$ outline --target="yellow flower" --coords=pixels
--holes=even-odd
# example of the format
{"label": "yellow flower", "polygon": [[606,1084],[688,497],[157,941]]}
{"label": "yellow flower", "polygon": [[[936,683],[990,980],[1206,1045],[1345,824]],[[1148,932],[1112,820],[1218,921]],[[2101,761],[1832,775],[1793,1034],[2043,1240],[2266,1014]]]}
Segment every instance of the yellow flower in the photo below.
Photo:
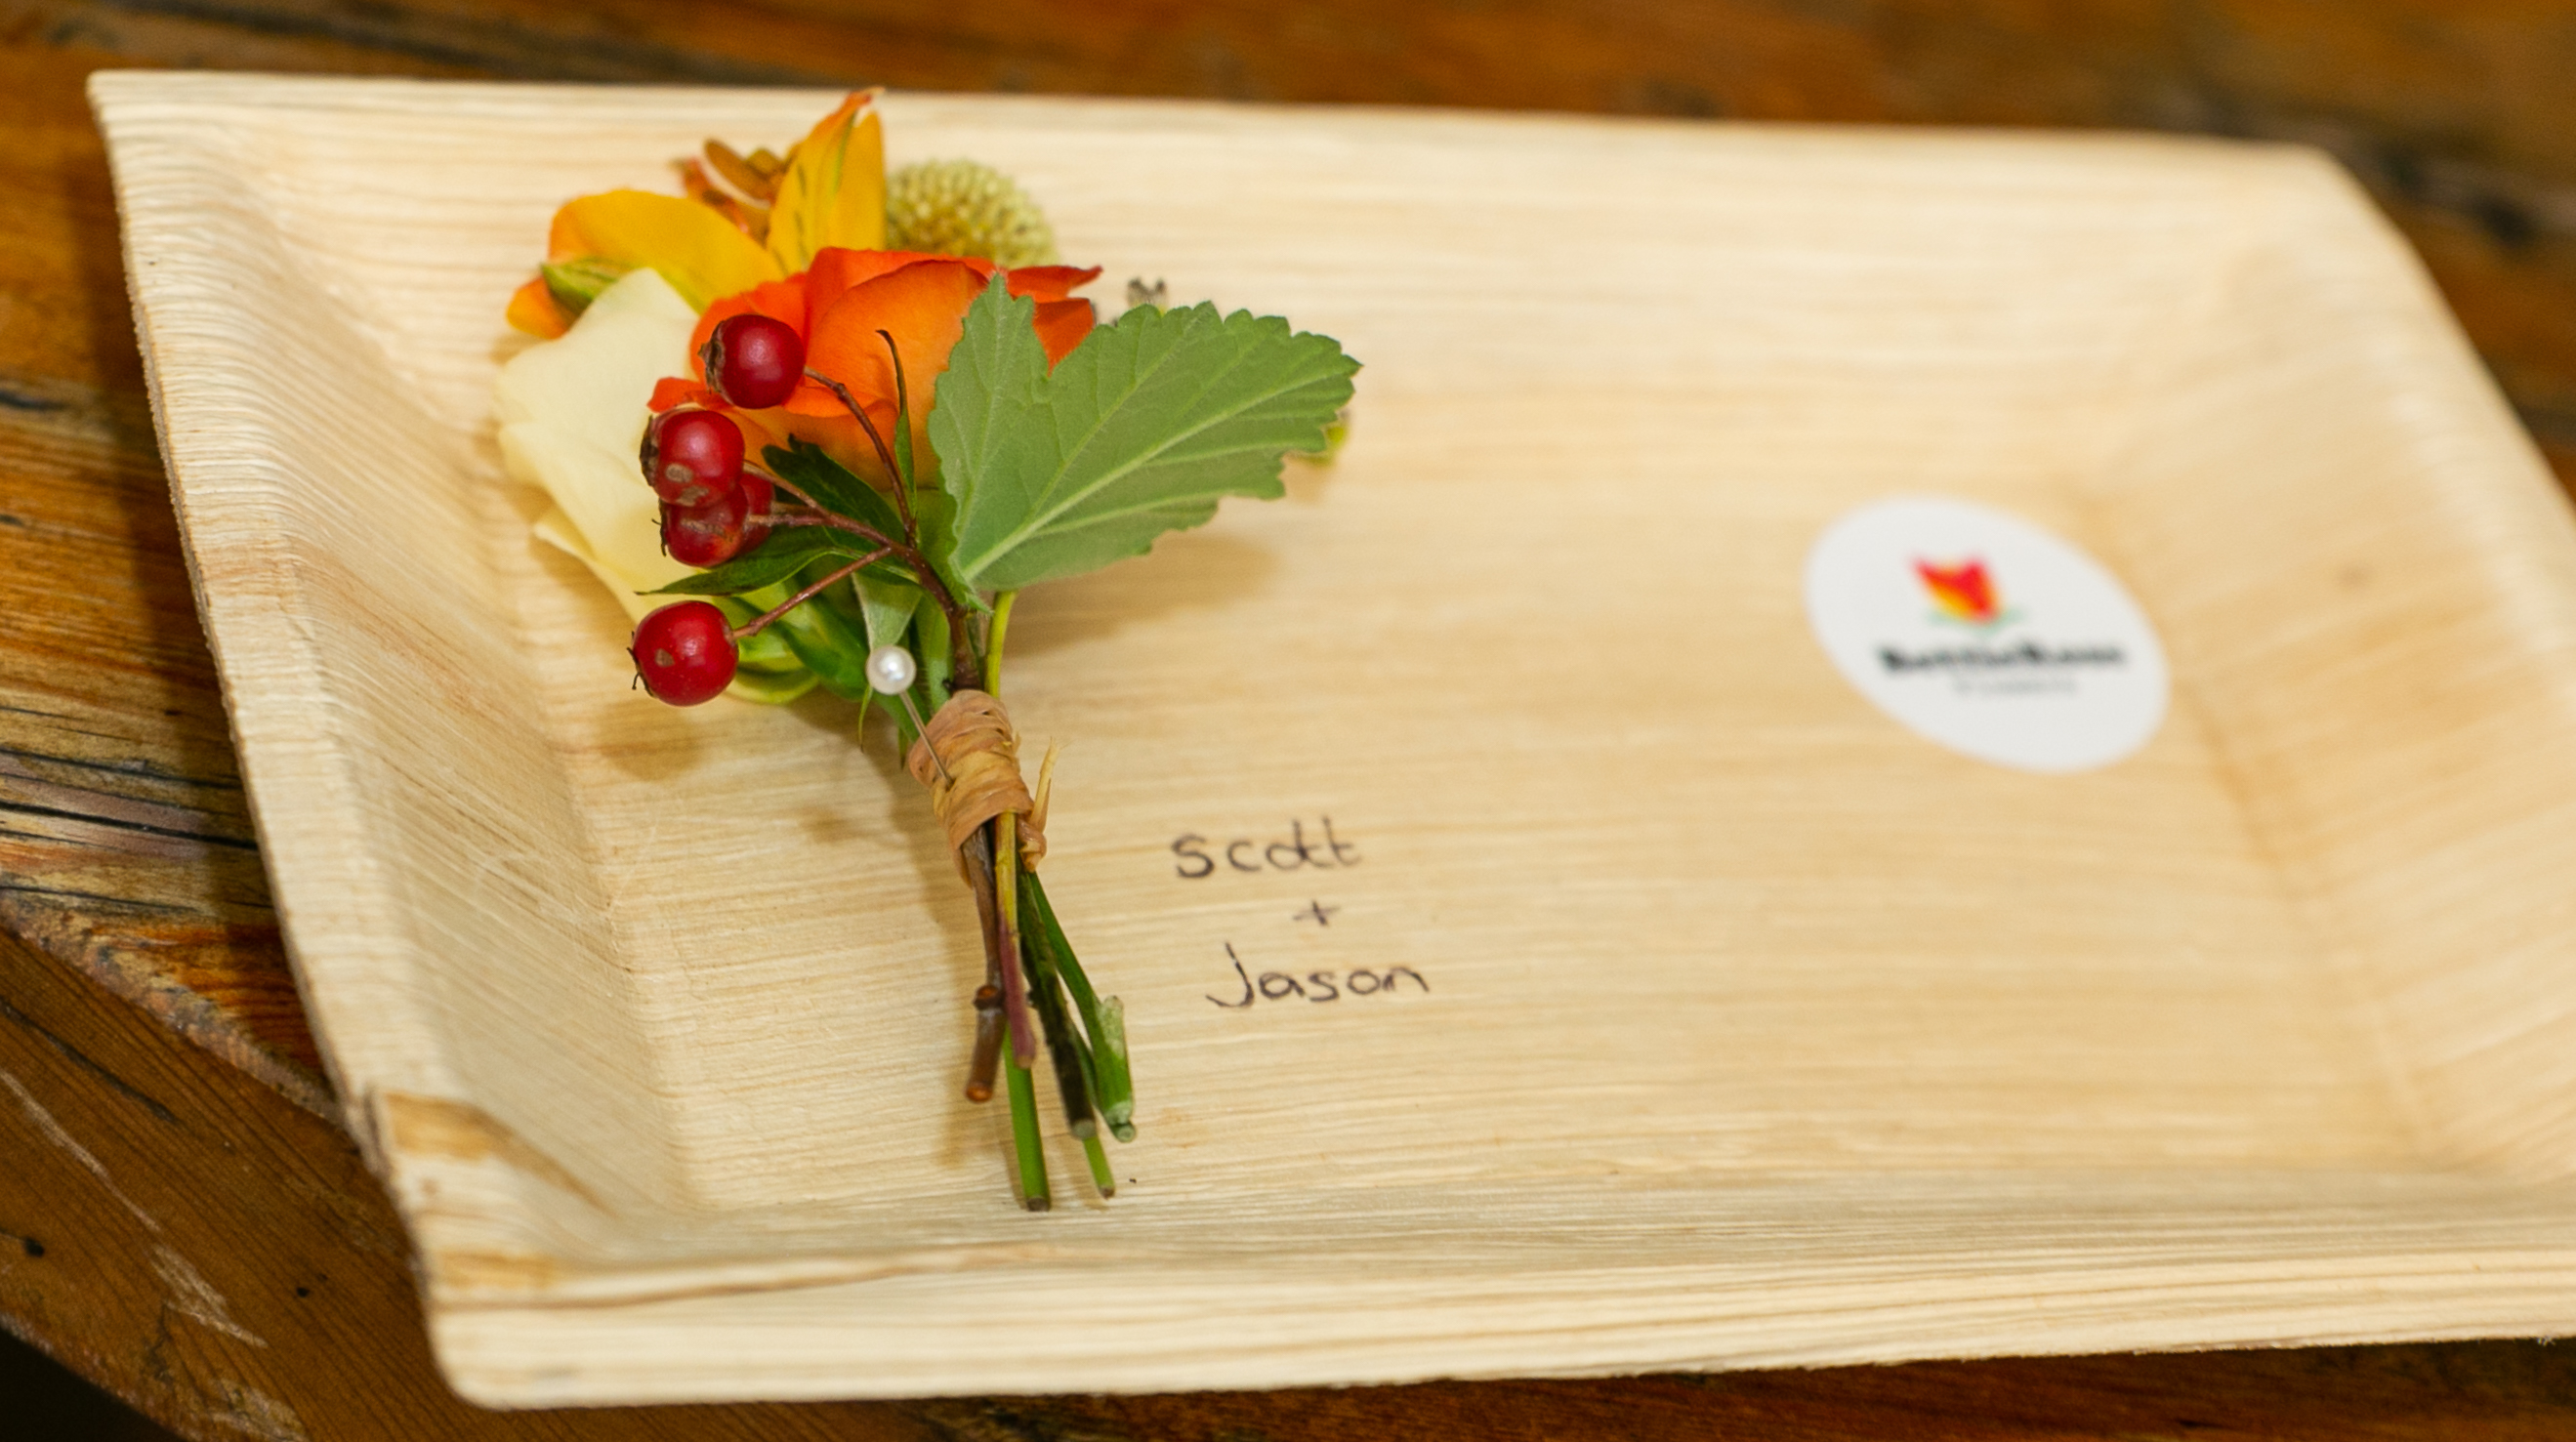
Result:
{"label": "yellow flower", "polygon": [[549,339],[563,335],[590,302],[619,277],[637,268],[653,268],[688,305],[701,312],[713,300],[803,271],[824,246],[882,249],[885,231],[885,185],[881,123],[873,108],[878,90],[854,92],[790,151],[776,172],[771,194],[722,203],[625,189],[582,197],[559,209],[550,228],[547,261],[508,303],[507,320],[519,330]]}

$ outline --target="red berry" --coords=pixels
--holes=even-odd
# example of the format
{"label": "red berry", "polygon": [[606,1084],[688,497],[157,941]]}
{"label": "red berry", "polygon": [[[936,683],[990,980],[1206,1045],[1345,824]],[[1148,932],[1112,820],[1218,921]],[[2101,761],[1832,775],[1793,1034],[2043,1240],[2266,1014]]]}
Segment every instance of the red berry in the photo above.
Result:
{"label": "red berry", "polygon": [[664,552],[685,565],[702,569],[719,566],[741,552],[747,531],[738,492],[704,506],[686,507],[663,504],[661,518],[661,539]]}
{"label": "red berry", "polygon": [[683,506],[665,502],[661,508],[663,550],[674,559],[701,569],[717,566],[757,547],[765,539],[769,529],[753,522],[768,515],[774,491],[768,478],[755,472],[744,472],[735,490],[705,505]]}
{"label": "red berry", "polygon": [[732,404],[749,410],[782,405],[802,381],[805,361],[805,343],[792,326],[771,317],[748,313],[728,318],[716,326],[700,353],[706,384]]}
{"label": "red berry", "polygon": [[708,601],[691,600],[654,610],[637,626],[630,651],[647,692],[667,703],[680,706],[699,705],[723,692],[735,675],[739,657],[724,613]]}
{"label": "red berry", "polygon": [[645,430],[639,457],[645,478],[666,503],[701,507],[733,491],[741,471],[746,446],[739,426],[728,416],[713,410],[687,408],[670,411],[655,418]]}

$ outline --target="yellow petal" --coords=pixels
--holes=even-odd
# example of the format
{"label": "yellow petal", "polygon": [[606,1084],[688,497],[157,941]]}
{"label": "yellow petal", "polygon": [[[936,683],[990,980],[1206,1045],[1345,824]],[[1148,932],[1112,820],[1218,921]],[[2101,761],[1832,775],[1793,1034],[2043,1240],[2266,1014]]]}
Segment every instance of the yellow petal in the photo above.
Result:
{"label": "yellow petal", "polygon": [[780,277],[766,251],[712,208],[689,199],[634,190],[617,190],[573,200],[556,212],[549,240],[549,260],[598,259],[621,265],[658,271],[694,310],[702,311],[714,300]]}
{"label": "yellow petal", "polygon": [[882,130],[873,106],[878,90],[854,92],[795,147],[777,184],[767,241],[770,257],[783,276],[806,270],[819,250],[830,245],[861,250],[883,249],[885,234],[885,181]]}

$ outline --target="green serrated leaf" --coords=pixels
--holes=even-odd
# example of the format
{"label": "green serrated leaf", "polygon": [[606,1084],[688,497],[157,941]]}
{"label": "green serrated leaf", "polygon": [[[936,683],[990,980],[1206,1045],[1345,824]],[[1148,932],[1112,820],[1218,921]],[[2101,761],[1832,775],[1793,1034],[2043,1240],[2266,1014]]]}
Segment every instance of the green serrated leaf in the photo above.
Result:
{"label": "green serrated leaf", "polygon": [[1034,302],[1011,297],[999,276],[969,309],[930,415],[929,434],[957,513],[953,568],[972,589],[1006,590],[1085,572],[1146,550],[1163,531],[1204,524],[1223,495],[1277,497],[1282,455],[1322,448],[1327,427],[1351,394],[1356,365],[1330,337],[1293,332],[1284,320],[1200,305],[1167,311],[1142,306],[1090,334],[1051,371],[1032,328]]}

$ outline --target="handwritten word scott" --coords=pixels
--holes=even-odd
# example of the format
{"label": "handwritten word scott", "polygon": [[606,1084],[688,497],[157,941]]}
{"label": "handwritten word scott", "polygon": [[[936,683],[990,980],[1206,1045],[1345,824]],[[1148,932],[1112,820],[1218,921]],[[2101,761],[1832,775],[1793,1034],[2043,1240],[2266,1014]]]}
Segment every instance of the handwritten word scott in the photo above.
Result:
{"label": "handwritten word scott", "polygon": [[1183,834],[1170,847],[1178,861],[1174,871],[1185,880],[1205,879],[1223,870],[1255,874],[1265,871],[1331,870],[1358,865],[1361,857],[1357,847],[1336,837],[1330,817],[1321,817],[1319,840],[1304,831],[1302,819],[1292,821],[1290,836],[1266,842],[1241,837],[1221,844],[1199,834]]}
{"label": "handwritten word scott", "polygon": [[1336,970],[1312,971],[1301,977],[1277,971],[1266,971],[1254,977],[1228,942],[1225,948],[1242,991],[1240,999],[1231,1001],[1210,994],[1205,998],[1222,1009],[1245,1009],[1260,1000],[1283,1001],[1296,997],[1315,1004],[1335,1002],[1345,995],[1360,996],[1396,993],[1399,982],[1408,980],[1426,994],[1430,991],[1427,980],[1412,967],[1396,966],[1379,970],[1355,969],[1346,973]]}

